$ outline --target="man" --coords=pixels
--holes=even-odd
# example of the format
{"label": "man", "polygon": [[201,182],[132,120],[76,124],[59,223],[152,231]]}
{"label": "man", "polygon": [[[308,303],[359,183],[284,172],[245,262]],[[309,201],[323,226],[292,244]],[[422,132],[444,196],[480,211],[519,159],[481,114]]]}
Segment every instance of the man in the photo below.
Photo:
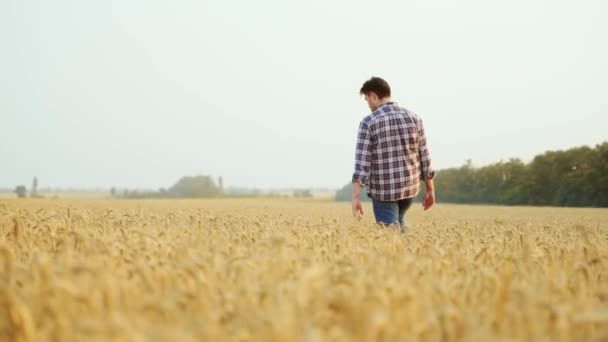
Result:
{"label": "man", "polygon": [[359,220],[363,214],[360,194],[363,186],[368,186],[368,196],[372,199],[375,218],[377,222],[386,226],[396,225],[404,232],[406,231],[405,214],[420,191],[420,183],[424,180],[426,191],[423,202],[424,211],[431,208],[435,202],[435,197],[433,180],[434,174],[430,164],[430,156],[422,120],[415,114],[392,101],[390,87],[386,81],[377,77],[373,77],[362,85],[360,94],[364,96],[372,113],[365,117],[360,123],[356,148],[355,169],[352,179],[353,184],[352,203],[353,215]]}

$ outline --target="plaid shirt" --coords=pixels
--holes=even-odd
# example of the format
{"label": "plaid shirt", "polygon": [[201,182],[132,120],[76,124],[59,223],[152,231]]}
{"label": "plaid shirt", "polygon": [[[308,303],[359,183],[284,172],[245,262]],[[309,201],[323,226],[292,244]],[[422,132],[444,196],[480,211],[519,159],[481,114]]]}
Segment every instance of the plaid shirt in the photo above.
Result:
{"label": "plaid shirt", "polygon": [[420,191],[420,181],[435,176],[430,164],[430,156],[422,122],[418,116],[393,102],[388,102],[366,117],[360,123],[356,148],[356,154],[355,171],[352,177],[352,181],[368,187],[368,194],[375,199],[382,201],[393,201],[417,196]]}

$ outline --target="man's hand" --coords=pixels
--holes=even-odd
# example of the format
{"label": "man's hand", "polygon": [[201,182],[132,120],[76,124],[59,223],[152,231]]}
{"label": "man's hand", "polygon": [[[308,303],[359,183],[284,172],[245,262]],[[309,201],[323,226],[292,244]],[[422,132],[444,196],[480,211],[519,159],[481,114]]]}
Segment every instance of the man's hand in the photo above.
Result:
{"label": "man's hand", "polygon": [[435,204],[435,200],[434,183],[433,178],[430,178],[425,180],[426,193],[424,197],[423,204],[424,211],[429,209]]}
{"label": "man's hand", "polygon": [[430,192],[427,191],[424,197],[423,204],[424,210],[427,210],[431,208],[435,203],[435,195],[434,191],[430,191]]}
{"label": "man's hand", "polygon": [[360,220],[363,215],[363,209],[362,204],[360,198],[353,198],[352,201],[352,209],[354,217],[358,220]]}
{"label": "man's hand", "polygon": [[360,195],[362,186],[359,182],[354,182],[353,184],[352,201],[352,206],[353,216],[358,220],[360,220],[363,215],[363,209],[362,204],[360,199]]}

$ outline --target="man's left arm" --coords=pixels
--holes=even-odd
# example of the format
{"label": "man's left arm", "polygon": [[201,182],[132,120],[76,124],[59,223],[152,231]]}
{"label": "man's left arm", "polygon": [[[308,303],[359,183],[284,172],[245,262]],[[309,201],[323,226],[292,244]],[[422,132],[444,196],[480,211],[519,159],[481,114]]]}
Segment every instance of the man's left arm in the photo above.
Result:
{"label": "man's left arm", "polygon": [[420,119],[418,129],[419,127],[419,146],[420,172],[420,177],[425,183],[425,191],[426,191],[423,203],[424,210],[430,209],[434,205],[435,201],[434,181],[433,180],[435,173],[431,166],[431,162],[430,153],[428,149],[426,135],[422,121]]}

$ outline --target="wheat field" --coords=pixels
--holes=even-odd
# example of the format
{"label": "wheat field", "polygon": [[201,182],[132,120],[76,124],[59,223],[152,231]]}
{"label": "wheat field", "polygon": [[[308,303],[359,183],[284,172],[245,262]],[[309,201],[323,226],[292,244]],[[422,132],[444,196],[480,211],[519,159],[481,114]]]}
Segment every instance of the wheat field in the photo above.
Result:
{"label": "wheat field", "polygon": [[369,205],[362,223],[351,218],[350,204],[310,199],[122,200],[1,199],[0,204],[0,340],[13,341],[433,341],[608,341],[608,209],[543,208],[440,205],[425,213],[417,204],[408,214],[410,234],[375,227]]}

